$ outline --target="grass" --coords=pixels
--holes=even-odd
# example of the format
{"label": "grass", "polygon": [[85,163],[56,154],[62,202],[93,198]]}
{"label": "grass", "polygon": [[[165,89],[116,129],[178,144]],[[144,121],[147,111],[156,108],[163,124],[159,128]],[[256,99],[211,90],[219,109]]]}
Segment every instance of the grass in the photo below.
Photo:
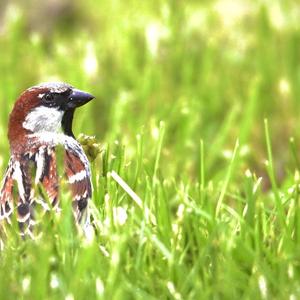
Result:
{"label": "grass", "polygon": [[0,254],[0,299],[282,299],[296,299],[300,297],[300,211],[299,118],[300,114],[299,11],[294,1],[250,1],[237,1],[233,10],[226,1],[134,1],[126,2],[85,0],[52,15],[39,6],[35,14],[18,4],[9,4],[0,27],[1,54],[0,59],[0,168],[3,172],[9,157],[9,149],[6,137],[8,115],[16,98],[22,90],[41,81],[57,78],[93,93],[97,99],[81,108],[75,116],[75,133],[93,135],[101,145],[101,152],[92,163],[94,193],[91,208],[96,234],[86,241],[73,227],[69,194],[63,190],[61,195],[62,217],[50,216],[42,219],[43,236],[38,240],[21,240],[12,227],[4,249]]}

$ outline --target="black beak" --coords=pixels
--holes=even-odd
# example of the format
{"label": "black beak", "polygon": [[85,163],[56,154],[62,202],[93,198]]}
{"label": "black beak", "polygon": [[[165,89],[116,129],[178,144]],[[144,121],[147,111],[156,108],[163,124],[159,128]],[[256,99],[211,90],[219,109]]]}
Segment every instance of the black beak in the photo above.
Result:
{"label": "black beak", "polygon": [[68,97],[67,107],[70,109],[74,109],[83,105],[95,98],[95,97],[90,94],[86,92],[75,89],[74,88],[72,92]]}

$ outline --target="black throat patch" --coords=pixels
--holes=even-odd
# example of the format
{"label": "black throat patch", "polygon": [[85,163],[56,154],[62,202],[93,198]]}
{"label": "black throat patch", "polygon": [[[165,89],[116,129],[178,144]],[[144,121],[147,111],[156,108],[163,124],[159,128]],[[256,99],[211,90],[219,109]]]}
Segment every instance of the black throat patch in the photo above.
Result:
{"label": "black throat patch", "polygon": [[74,113],[74,109],[68,109],[64,114],[62,120],[62,127],[64,134],[68,135],[66,136],[70,136],[74,138],[75,138],[73,133],[72,130],[72,125]]}

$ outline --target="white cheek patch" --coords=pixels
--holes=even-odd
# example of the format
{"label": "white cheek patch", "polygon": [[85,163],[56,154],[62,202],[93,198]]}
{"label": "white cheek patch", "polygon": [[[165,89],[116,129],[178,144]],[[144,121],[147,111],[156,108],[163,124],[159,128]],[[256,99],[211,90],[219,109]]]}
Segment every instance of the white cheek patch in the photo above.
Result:
{"label": "white cheek patch", "polygon": [[24,128],[33,132],[33,133],[42,132],[59,132],[61,129],[61,123],[63,116],[64,112],[59,110],[56,108],[52,108],[41,106],[32,110],[26,117],[24,122],[23,123],[23,128]]}

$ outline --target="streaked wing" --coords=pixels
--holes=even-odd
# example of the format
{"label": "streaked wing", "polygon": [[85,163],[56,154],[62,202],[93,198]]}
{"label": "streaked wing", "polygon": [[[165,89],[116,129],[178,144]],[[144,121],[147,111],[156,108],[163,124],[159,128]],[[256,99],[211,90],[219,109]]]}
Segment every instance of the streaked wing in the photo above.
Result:
{"label": "streaked wing", "polygon": [[[35,182],[36,184],[41,183],[45,190],[48,198],[51,204],[54,209],[58,209],[58,197],[59,183],[57,169],[55,147],[40,146],[38,152],[35,157],[36,171]],[[37,202],[43,206],[46,210],[49,209],[43,199],[36,199],[36,203]]]}
{"label": "streaked wing", "polygon": [[[35,202],[41,204],[45,210],[49,210],[49,207],[42,197],[37,197],[34,195],[33,184],[33,180],[36,185],[41,183],[46,192],[51,204],[56,208],[58,204],[58,180],[55,155],[55,148],[53,147],[40,146],[33,149],[34,151],[25,154],[19,157],[12,157],[9,162],[4,178],[0,196],[0,205],[1,203],[0,219],[6,219],[10,224],[10,216],[13,210],[14,203],[17,203],[17,219],[23,235],[26,233],[32,235],[31,230],[33,225],[35,224],[33,211]],[[14,187],[14,183],[16,183],[17,191],[17,199],[14,199],[13,191]],[[32,177],[35,169],[35,178]]]}
{"label": "streaked wing", "polygon": [[2,182],[2,185],[0,193],[0,220],[6,219],[9,223],[10,222],[9,218],[13,210],[13,185],[14,181],[13,177],[14,169],[12,161],[12,159],[10,159],[8,166],[6,170],[4,178]]}
{"label": "streaked wing", "polygon": [[90,171],[87,159],[82,149],[78,147],[75,152],[67,147],[65,154],[65,172],[72,192],[73,200],[73,204],[72,204],[76,220],[79,222],[85,221],[82,219],[87,206],[88,200],[91,196],[92,190],[90,178]]}
{"label": "streaked wing", "polygon": [[14,208],[14,196],[13,192],[14,188],[14,183],[16,182],[18,197],[16,205],[17,213],[17,219],[21,230],[21,234],[29,233],[31,235],[30,227],[31,223],[31,207],[33,194],[31,182],[30,169],[30,160],[29,155],[24,155],[17,158],[15,157],[11,157],[6,171],[1,190],[0,202],[1,204],[1,211],[0,215],[1,219],[5,219],[9,223],[11,223],[10,216]]}

